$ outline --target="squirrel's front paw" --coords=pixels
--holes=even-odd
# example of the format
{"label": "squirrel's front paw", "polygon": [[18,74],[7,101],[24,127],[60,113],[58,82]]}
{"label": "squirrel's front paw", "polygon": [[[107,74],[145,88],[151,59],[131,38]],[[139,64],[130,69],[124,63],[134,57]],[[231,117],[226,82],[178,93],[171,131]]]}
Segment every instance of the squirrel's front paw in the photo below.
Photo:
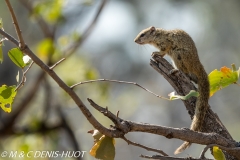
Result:
{"label": "squirrel's front paw", "polygon": [[154,57],[155,56],[159,56],[163,57],[160,52],[156,51],[154,52],[152,52],[151,56]]}
{"label": "squirrel's front paw", "polygon": [[168,74],[171,75],[176,73],[180,70],[176,69],[171,69],[173,70],[170,70]]}

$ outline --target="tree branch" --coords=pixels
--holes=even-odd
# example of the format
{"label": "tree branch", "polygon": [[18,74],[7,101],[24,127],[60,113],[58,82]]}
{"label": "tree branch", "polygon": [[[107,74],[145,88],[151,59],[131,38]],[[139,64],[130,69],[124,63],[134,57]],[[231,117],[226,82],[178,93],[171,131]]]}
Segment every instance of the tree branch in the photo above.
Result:
{"label": "tree branch", "polygon": [[93,100],[89,99],[88,100],[93,107],[97,110],[102,113],[107,117],[115,124],[117,129],[122,131],[126,133],[131,132],[142,132],[165,136],[167,138],[172,139],[170,138],[175,138],[194,143],[206,145],[211,144],[218,144],[224,146],[234,147],[236,146],[236,142],[231,140],[229,140],[220,135],[216,133],[208,133],[196,132],[191,130],[187,128],[178,129],[178,128],[167,127],[156,125],[142,123],[132,122],[133,121],[124,120],[116,116],[112,113],[106,109],[96,104]]}
{"label": "tree branch", "polygon": [[72,89],[77,86],[83,84],[98,82],[104,82],[102,81],[109,82],[121,83],[134,85],[144,90],[157,97],[160,98],[167,100],[169,100],[169,98],[166,98],[162,96],[160,96],[155,93],[144,87],[143,87],[137,83],[135,82],[121,81],[117,80],[103,79],[98,79],[94,80],[90,80],[77,83],[71,86],[70,88],[72,88]]}
{"label": "tree branch", "polygon": [[[213,132],[214,133],[208,133],[196,132],[189,129],[184,128],[180,129],[155,125],[140,123],[124,120],[116,116],[112,113],[106,108],[106,109],[98,105],[93,101],[91,99],[87,99],[93,107],[97,110],[102,113],[107,117],[115,124],[116,130],[120,130],[124,132],[125,135],[129,132],[142,132],[165,136],[167,138],[175,138],[194,143],[205,145],[213,144],[217,144],[222,146],[226,146],[228,148],[233,148],[235,147],[237,143],[224,137],[223,136]],[[226,153],[233,155],[231,156],[240,157],[240,152],[237,153],[234,149],[234,151],[229,149]]]}
{"label": "tree branch", "polygon": [[24,48],[25,46],[24,40],[22,36],[20,28],[16,17],[12,7],[9,1],[10,0],[5,0],[6,3],[11,15],[13,21],[13,25],[14,24],[17,35],[20,42],[19,41],[19,46],[20,48]]}
{"label": "tree branch", "polygon": [[129,140],[124,137],[121,138],[127,142],[127,143],[132,145],[135,146],[143,148],[149,151],[151,151],[159,153],[165,156],[168,156],[166,153],[161,150],[157,149],[154,149],[140,144],[133,142]]}
{"label": "tree branch", "polygon": [[67,58],[63,58],[61,59],[53,65],[49,68],[52,69],[53,69]]}

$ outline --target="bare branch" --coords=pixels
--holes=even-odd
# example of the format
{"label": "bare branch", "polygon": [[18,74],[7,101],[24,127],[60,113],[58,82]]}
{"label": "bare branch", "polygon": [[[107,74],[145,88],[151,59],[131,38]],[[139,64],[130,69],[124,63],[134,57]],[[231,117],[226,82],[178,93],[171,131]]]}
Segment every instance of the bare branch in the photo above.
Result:
{"label": "bare branch", "polygon": [[50,68],[51,70],[61,63],[61,62],[65,60],[67,58],[63,58],[57,62],[52,66]]}
{"label": "bare branch", "polygon": [[16,17],[12,7],[9,1],[10,0],[5,0],[6,3],[11,14],[11,15],[13,22],[13,23],[15,27],[15,29],[17,33],[18,38],[20,42],[19,41],[19,46],[20,48],[24,48],[25,46],[24,40],[22,36],[20,28]]}
{"label": "bare branch", "polygon": [[166,153],[161,150],[155,149],[142,145],[138,143],[133,142],[129,140],[124,137],[121,138],[127,142],[127,143],[132,145],[135,146],[146,149],[146,150],[156,152],[161,154],[165,156],[168,156]]}
{"label": "bare branch", "polygon": [[19,44],[18,40],[17,40],[9,34],[2,29],[0,29],[0,34],[7,38],[9,40],[13,43],[18,46]]}
{"label": "bare branch", "polygon": [[215,143],[218,144],[225,146],[230,146],[235,147],[236,143],[225,138],[215,133],[204,133],[192,131],[193,130],[182,128],[184,129],[179,129],[170,127],[166,127],[157,125],[147,124],[134,122],[126,120],[124,120],[116,116],[112,113],[104,108],[96,104],[93,100],[89,99],[88,100],[92,106],[111,120],[113,121],[117,128],[122,130],[126,133],[131,132],[142,132],[165,136],[167,138],[175,138],[179,139],[193,143],[202,144],[206,144],[206,145]]}
{"label": "bare branch", "polygon": [[167,100],[171,100],[168,98],[166,98],[162,96],[160,96],[156,94],[148,89],[144,87],[143,87],[137,83],[135,82],[121,81],[117,80],[103,79],[95,79],[97,80],[92,80],[80,82],[75,84],[70,87],[70,88],[74,89],[73,88],[79,85],[88,83],[101,82],[103,81],[108,82],[122,83],[127,84],[135,85],[140,88],[159,98]]}
{"label": "bare branch", "polygon": [[[93,101],[89,98],[88,100],[92,106],[107,117],[115,124],[117,129],[123,131],[125,135],[129,132],[142,132],[165,136],[167,138],[175,138],[179,139],[193,143],[202,144],[202,145],[217,144],[223,146],[235,147],[236,146],[236,142],[232,140],[230,140],[216,133],[208,133],[196,132],[189,129],[185,129],[185,128],[181,129],[156,125],[148,124],[133,122],[128,120],[124,120],[116,116],[112,113],[106,109],[98,105]],[[228,153],[237,157],[239,157],[240,156],[240,152],[238,152],[228,151]]]}

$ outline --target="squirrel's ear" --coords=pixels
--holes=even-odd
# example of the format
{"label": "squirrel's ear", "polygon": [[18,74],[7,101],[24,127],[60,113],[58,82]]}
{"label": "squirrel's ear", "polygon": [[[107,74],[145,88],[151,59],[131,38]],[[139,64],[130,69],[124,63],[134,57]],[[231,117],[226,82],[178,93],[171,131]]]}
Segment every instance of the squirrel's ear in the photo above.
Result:
{"label": "squirrel's ear", "polygon": [[150,33],[151,35],[155,35],[155,32],[156,30],[154,26],[151,26],[150,29]]}
{"label": "squirrel's ear", "polygon": [[151,26],[150,29],[151,31],[155,31],[155,27],[153,26]]}

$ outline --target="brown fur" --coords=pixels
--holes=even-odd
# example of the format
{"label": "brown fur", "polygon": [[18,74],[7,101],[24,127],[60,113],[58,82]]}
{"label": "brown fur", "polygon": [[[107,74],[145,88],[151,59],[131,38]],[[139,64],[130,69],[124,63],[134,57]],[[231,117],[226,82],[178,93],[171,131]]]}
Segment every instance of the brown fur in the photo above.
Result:
{"label": "brown fur", "polygon": [[[198,88],[199,96],[197,99],[195,113],[191,126],[191,130],[196,131],[202,131],[202,126],[204,121],[205,115],[207,111],[209,95],[209,85],[208,76],[204,68],[199,59],[196,47],[193,40],[187,33],[182,30],[166,30],[158,28],[153,27],[149,27],[138,34],[134,41],[139,44],[143,45],[144,44],[150,44],[154,46],[159,49],[159,52],[153,52],[153,54],[157,54],[163,57],[166,54],[170,56],[174,63],[175,68],[179,69],[187,75],[192,80],[196,83],[198,83]],[[176,155],[181,152],[187,148],[192,144],[188,142],[184,142],[175,152]]]}

